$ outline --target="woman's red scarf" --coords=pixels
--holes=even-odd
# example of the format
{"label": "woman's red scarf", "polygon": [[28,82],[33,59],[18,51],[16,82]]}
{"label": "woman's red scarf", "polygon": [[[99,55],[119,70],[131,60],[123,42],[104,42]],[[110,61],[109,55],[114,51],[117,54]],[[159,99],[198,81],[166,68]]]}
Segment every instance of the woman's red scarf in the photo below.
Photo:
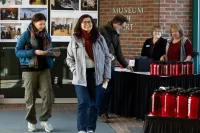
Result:
{"label": "woman's red scarf", "polygon": [[92,48],[93,42],[91,34],[86,31],[82,30],[82,37],[84,38],[85,42],[85,49],[87,53],[90,58],[90,59],[94,61],[93,51]]}

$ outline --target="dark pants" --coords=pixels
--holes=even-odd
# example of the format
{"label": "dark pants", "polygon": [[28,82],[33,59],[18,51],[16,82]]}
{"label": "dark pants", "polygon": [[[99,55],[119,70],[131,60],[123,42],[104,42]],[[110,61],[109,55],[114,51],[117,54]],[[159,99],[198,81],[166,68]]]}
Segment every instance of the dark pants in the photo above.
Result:
{"label": "dark pants", "polygon": [[96,105],[96,98],[98,97],[99,93],[99,88],[101,88],[102,84],[101,84],[98,86],[95,85],[94,70],[93,68],[86,70],[87,80],[87,86],[85,87],[86,86],[75,85],[75,89],[78,100],[78,104],[77,119],[77,128],[78,132],[81,131],[86,131],[86,132],[91,130],[94,131],[96,130],[96,123],[98,115],[98,109]]}
{"label": "dark pants", "polygon": [[112,69],[111,72],[111,79],[108,84],[107,88],[105,89],[101,87],[100,92],[99,98],[96,104],[99,110],[98,114],[100,117],[103,113],[104,114],[108,113],[109,106],[111,98],[111,93],[114,76],[114,69]]}

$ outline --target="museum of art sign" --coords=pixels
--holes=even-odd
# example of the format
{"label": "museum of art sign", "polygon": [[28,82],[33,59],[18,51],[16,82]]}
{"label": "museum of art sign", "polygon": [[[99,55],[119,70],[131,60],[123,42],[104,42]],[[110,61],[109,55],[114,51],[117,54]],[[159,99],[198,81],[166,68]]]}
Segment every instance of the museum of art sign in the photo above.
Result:
{"label": "museum of art sign", "polygon": [[125,30],[132,30],[133,28],[133,23],[129,23],[132,22],[132,15],[137,14],[143,14],[144,12],[144,8],[142,7],[124,7],[122,8],[112,8],[111,11],[112,13],[117,14],[122,14],[127,17],[127,18],[129,22],[124,29]]}

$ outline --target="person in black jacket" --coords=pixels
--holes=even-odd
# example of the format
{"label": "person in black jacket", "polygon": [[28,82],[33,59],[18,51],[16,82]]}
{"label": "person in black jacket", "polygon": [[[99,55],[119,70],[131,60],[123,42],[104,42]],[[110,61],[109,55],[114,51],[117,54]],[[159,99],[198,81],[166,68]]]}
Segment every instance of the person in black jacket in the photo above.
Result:
{"label": "person in black jacket", "polygon": [[162,33],[161,27],[159,26],[154,26],[152,29],[152,33],[153,37],[148,39],[145,41],[141,52],[141,56],[146,56],[150,59],[155,61],[159,61],[162,55],[163,56],[165,54],[165,50],[167,42],[167,40],[161,37]]}
{"label": "person in black jacket", "polygon": [[100,32],[103,36],[105,39],[108,46],[109,51],[111,56],[112,56],[112,65],[111,67],[112,71],[111,75],[111,79],[108,84],[107,89],[102,89],[101,95],[100,96],[98,101],[97,99],[97,105],[99,109],[99,116],[107,119],[109,118],[108,113],[108,108],[111,96],[111,86],[114,74],[115,60],[116,58],[120,64],[125,68],[129,69],[129,70],[133,71],[132,67],[130,66],[129,66],[122,53],[120,42],[119,34],[122,29],[126,26],[126,24],[128,21],[126,17],[120,14],[119,14],[115,16],[112,21],[108,22],[106,25],[101,28],[100,27]]}

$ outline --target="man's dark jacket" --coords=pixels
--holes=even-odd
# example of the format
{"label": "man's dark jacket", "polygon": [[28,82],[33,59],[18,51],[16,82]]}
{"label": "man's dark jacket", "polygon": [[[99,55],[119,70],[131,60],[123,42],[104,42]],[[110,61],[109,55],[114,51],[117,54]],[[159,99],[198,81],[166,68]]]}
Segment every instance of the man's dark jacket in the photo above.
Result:
{"label": "man's dark jacket", "polygon": [[[120,64],[125,68],[129,65],[128,64],[125,59],[122,53],[119,37],[119,35],[113,27],[112,24],[112,22],[108,22],[106,25],[101,28],[100,29],[100,33],[102,34],[105,39],[108,46],[109,51],[115,58],[116,59],[117,59]],[[115,61],[112,61],[112,67],[113,69],[115,65]]]}

